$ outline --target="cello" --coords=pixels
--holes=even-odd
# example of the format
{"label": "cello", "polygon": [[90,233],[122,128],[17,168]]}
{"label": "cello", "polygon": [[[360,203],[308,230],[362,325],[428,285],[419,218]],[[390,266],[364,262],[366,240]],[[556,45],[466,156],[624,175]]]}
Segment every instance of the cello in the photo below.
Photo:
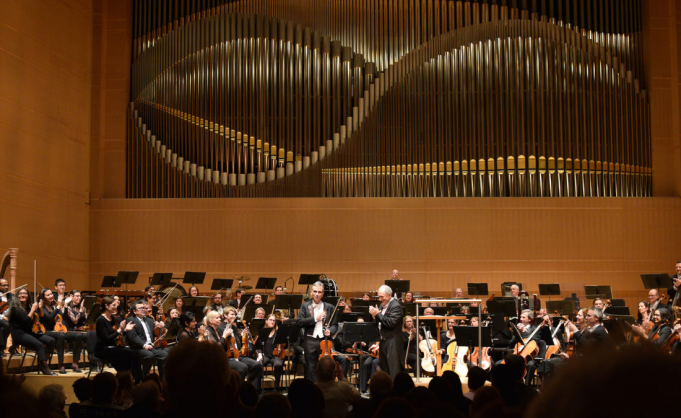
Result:
{"label": "cello", "polygon": [[[423,340],[419,344],[419,348],[421,351],[423,358],[421,361],[421,369],[426,376],[434,376],[436,368],[436,361],[432,346],[437,344],[437,341],[431,338],[429,331]],[[425,325],[422,322],[421,326]]]}

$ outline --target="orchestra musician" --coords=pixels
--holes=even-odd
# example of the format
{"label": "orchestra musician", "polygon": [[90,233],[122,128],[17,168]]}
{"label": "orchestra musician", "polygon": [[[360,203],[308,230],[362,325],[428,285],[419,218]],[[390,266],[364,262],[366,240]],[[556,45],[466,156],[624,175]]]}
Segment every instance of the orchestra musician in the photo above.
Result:
{"label": "orchestra musician", "polygon": [[[274,369],[275,384],[275,391],[280,391],[280,383],[283,372],[284,364],[284,359],[274,355],[275,344],[273,344],[278,327],[276,325],[276,316],[272,314],[267,317],[265,324],[265,328],[270,328],[271,330],[264,343],[262,350],[258,350],[258,361],[260,361],[263,367],[272,364]],[[283,343],[279,348],[280,352],[283,350]]]}
{"label": "orchestra musician", "polygon": [[[376,342],[369,347],[368,351],[365,351],[366,345],[365,343],[361,343],[361,347],[362,353],[359,358],[360,370],[360,391],[365,394],[368,390],[368,383],[370,379],[377,370],[379,366],[379,359],[377,355],[379,348],[379,342]],[[364,322],[364,319],[360,317],[356,322]],[[353,345],[353,348],[356,348],[360,345]]]}
{"label": "orchestra musician", "polygon": [[148,314],[149,314],[154,318],[156,318],[159,309],[156,303],[157,302],[157,298],[156,293],[155,294],[152,289],[152,291],[145,294],[145,299],[147,304],[148,310]]}
{"label": "orchestra musician", "polygon": [[[575,351],[577,354],[596,349],[602,348],[611,342],[607,332],[602,325],[603,313],[600,309],[593,306],[581,310],[577,315],[577,321],[581,323],[583,317],[585,327],[574,332],[573,338],[575,345]],[[562,358],[569,358],[568,353],[561,353]]]}
{"label": "orchestra musician", "polygon": [[[660,297],[658,289],[650,289],[648,294],[649,306],[649,310],[651,314],[654,313],[657,309],[663,306],[662,301]],[[651,315],[651,319],[652,319],[652,315]]]}
{"label": "orchestra musician", "polygon": [[517,298],[519,295],[520,289],[518,285],[516,284],[514,284],[510,286],[511,296]]}
{"label": "orchestra musician", "polygon": [[364,292],[362,295],[362,300],[367,301],[371,300],[371,297],[369,293],[368,292]]}
{"label": "orchestra musician", "polygon": [[644,328],[642,326],[632,325],[632,332],[637,335],[643,340],[647,340],[658,346],[662,346],[672,334],[672,329],[669,325],[669,321],[671,320],[671,315],[668,309],[664,307],[660,307],[653,312],[652,319],[653,326],[649,333],[646,333]]}
{"label": "orchestra musician", "polygon": [[[71,332],[82,332],[86,330],[87,313],[84,304],[84,299],[80,291],[76,289],[71,291],[70,296],[71,300],[65,305],[63,319],[68,331]],[[93,331],[86,331],[81,338],[85,341],[88,353],[94,353],[96,338],[96,333]]]}
{"label": "orchestra musician", "polygon": [[175,299],[174,304],[174,309],[176,309],[180,315],[183,313],[183,308],[184,304],[183,297],[181,296],[179,296]]}
{"label": "orchestra musician", "polygon": [[96,335],[97,341],[95,347],[94,353],[97,358],[109,362],[117,372],[120,371],[129,370],[136,382],[141,381],[142,377],[141,365],[137,354],[132,350],[123,346],[118,346],[117,341],[119,336],[123,338],[123,343],[125,346],[125,334],[132,331],[135,325],[132,321],[125,321],[115,322],[114,317],[118,310],[118,305],[114,299],[109,296],[104,296],[101,302],[101,310],[102,314],[96,319]]}
{"label": "orchestra musician", "polygon": [[462,288],[456,288],[455,291],[455,298],[459,299],[464,298],[465,298],[464,293]]}
{"label": "orchestra musician", "polygon": [[185,339],[196,339],[199,341],[203,341],[204,339],[206,327],[202,324],[197,330],[197,323],[196,318],[193,312],[188,311],[182,313],[179,318],[179,321],[181,328],[179,332],[176,337],[176,342],[180,343],[179,342]]}
{"label": "orchestra musician", "polygon": [[68,298],[66,290],[66,284],[64,280],[58,277],[55,282],[55,289],[56,293],[55,300],[59,309],[63,309],[64,304],[66,303]]}
{"label": "orchestra musician", "polygon": [[640,325],[646,327],[649,322],[650,315],[649,310],[648,303],[644,301],[638,302],[638,313],[636,322],[636,325]]}
{"label": "orchestra musician", "polygon": [[[45,334],[53,338],[56,342],[56,348],[58,357],[59,369],[59,374],[65,374],[64,358],[65,342],[68,341],[72,343],[73,347],[73,358],[72,367],[74,372],[81,373],[78,364],[83,346],[87,341],[87,335],[83,333],[73,332],[59,332],[54,329],[60,316],[63,322],[64,315],[61,310],[57,307],[57,303],[54,299],[54,294],[50,289],[44,288],[39,295],[39,299],[42,303],[42,308],[39,313],[41,322],[45,328]],[[66,326],[62,323],[61,325]]]}
{"label": "orchestra musician", "polygon": [[414,319],[410,316],[404,316],[403,326],[404,348],[406,355],[406,362],[412,370],[416,370],[416,363],[418,360],[418,345],[422,338],[420,334],[417,342],[416,338],[417,332],[414,326]]}
{"label": "orchestra musician", "polygon": [[380,309],[374,306],[369,307],[369,312],[372,316],[375,324],[377,324],[381,338],[379,347],[379,362],[381,370],[389,374],[394,379],[397,374],[403,370],[404,351],[402,329],[403,318],[401,305],[398,300],[392,297],[392,290],[389,286],[383,285],[378,288],[378,298],[381,304]]}
{"label": "orchestra musician", "polygon": [[[409,291],[404,294],[403,303],[414,303],[414,301],[413,292]],[[369,300],[368,298],[367,300]]]}
{"label": "orchestra musician", "polygon": [[276,296],[285,294],[283,292],[283,286],[276,286],[274,291],[274,295],[275,297],[267,303],[267,304],[271,306],[275,306]]}
{"label": "orchestra musician", "polygon": [[34,334],[33,329],[34,314],[39,313],[42,309],[42,301],[29,304],[28,299],[29,293],[27,289],[23,288],[17,291],[16,297],[11,299],[9,310],[9,322],[14,346],[21,345],[35,350],[39,361],[40,370],[43,374],[52,375],[48,365],[46,353],[51,353],[56,343],[53,338],[40,332]]}
{"label": "orchestra musician", "polygon": [[197,286],[193,285],[189,288],[188,295],[189,293],[189,297],[198,297],[199,295],[199,290]]}
{"label": "orchestra musician", "polygon": [[229,305],[234,307],[234,308],[238,310],[242,308],[243,304],[247,303],[245,302],[247,301],[242,301],[242,297],[245,293],[244,289],[238,288],[235,292],[235,299],[229,302]]}
{"label": "orchestra musician", "polygon": [[253,319],[265,319],[265,317],[266,313],[264,308],[260,307],[255,310],[254,317]]}
{"label": "orchestra musician", "polygon": [[149,309],[144,300],[139,300],[133,303],[131,315],[129,319],[135,326],[130,330],[126,331],[126,336],[130,347],[137,352],[143,367],[144,376],[148,374],[155,359],[161,380],[164,376],[164,366],[165,360],[168,354],[166,350],[154,347],[155,338],[154,333],[155,328],[163,329],[166,325],[162,322],[156,321],[148,315]]}
{"label": "orchestra musician", "polygon": [[668,288],[668,295],[669,299],[668,304],[670,311],[671,311],[673,307],[672,305],[677,292],[678,292],[681,287],[681,260],[676,262],[676,274],[671,277],[672,281],[672,287]]}
{"label": "orchestra musician", "polygon": [[[215,311],[210,311],[207,315],[208,325],[206,335],[207,340],[219,343],[227,349],[228,345],[227,339],[233,337],[235,346],[240,351],[242,344],[242,339],[240,335],[235,322],[236,318],[236,308],[229,306],[223,310],[224,322],[220,323],[219,314]],[[230,367],[239,373],[242,379],[246,379],[253,384],[258,392],[261,392],[262,367],[261,363],[249,357],[242,356],[237,359],[231,357],[229,360]]]}
{"label": "orchestra musician", "polygon": [[335,318],[332,318],[334,306],[321,300],[324,293],[324,287],[322,283],[318,281],[311,285],[311,299],[302,303],[298,315],[298,324],[301,328],[304,336],[304,341],[303,345],[307,372],[306,377],[316,383],[316,367],[321,351],[320,344],[326,335],[327,338],[337,332],[337,326]]}
{"label": "orchestra musician", "polygon": [[212,296],[213,303],[214,304],[210,305],[210,310],[215,311],[222,315],[224,314],[224,307],[222,301],[222,296],[221,292],[217,292]]}
{"label": "orchestra musician", "polygon": [[261,305],[263,304],[262,300],[262,296],[259,294],[255,294],[253,298],[253,299],[252,303],[255,305]]}
{"label": "orchestra musician", "polygon": [[4,357],[7,346],[7,341],[10,334],[10,325],[8,321],[9,307],[11,300],[14,296],[12,293],[9,293],[9,280],[0,277],[0,303],[4,307],[2,312],[0,312],[0,354]]}
{"label": "orchestra musician", "polygon": [[[449,318],[447,321],[447,330],[441,332],[440,337],[441,347],[440,351],[442,355],[442,363],[447,362],[449,357],[447,351],[447,347],[452,343],[456,341],[456,337],[455,335],[454,328],[457,324],[455,319]],[[477,316],[471,319],[475,319],[477,322]]]}

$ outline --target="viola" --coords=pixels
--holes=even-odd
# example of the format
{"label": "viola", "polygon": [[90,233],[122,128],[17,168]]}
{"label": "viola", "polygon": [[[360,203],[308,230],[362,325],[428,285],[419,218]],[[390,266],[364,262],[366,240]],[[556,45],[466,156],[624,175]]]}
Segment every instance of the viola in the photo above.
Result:
{"label": "viola", "polygon": [[[116,345],[119,347],[125,347],[125,340],[123,335],[119,333],[119,334],[116,338]],[[113,325],[112,328],[114,331],[118,331],[118,327],[117,325]]]}
{"label": "viola", "polygon": [[166,337],[168,331],[165,327],[161,333],[161,329],[157,327],[154,332],[155,336],[154,344],[152,345],[156,348],[160,348],[163,349],[167,348],[168,344]]}
{"label": "viola", "polygon": [[242,331],[242,342],[241,355],[243,356],[248,356],[249,346],[248,342],[249,344],[248,328],[245,328],[243,333]]}
{"label": "viola", "polygon": [[40,321],[40,317],[38,313],[37,312],[33,314],[32,332],[35,334],[43,334],[47,331],[46,330],[44,326]]}
{"label": "viola", "polygon": [[476,347],[471,355],[470,360],[472,364],[477,365],[480,360],[480,367],[486,370],[491,370],[491,358],[489,353],[492,347],[482,347],[482,354],[480,354],[479,347]]}
{"label": "viola", "polygon": [[232,336],[225,338],[225,343],[227,346],[227,357],[230,358],[238,359],[240,356],[240,350],[237,348],[236,343],[236,339]]}
{"label": "viola", "polygon": [[285,348],[286,344],[282,343],[275,346],[273,350],[273,357],[283,359],[288,355],[289,351],[289,350]]}

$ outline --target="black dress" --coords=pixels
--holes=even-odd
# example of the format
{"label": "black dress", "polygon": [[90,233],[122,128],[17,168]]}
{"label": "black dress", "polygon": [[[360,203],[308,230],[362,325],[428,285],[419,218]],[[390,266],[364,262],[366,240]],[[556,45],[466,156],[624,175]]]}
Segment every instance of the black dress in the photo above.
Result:
{"label": "black dress", "polygon": [[87,335],[84,333],[69,331],[71,332],[58,332],[54,330],[58,314],[62,317],[62,325],[67,326],[62,311],[56,308],[51,310],[44,306],[42,309],[43,315],[40,320],[46,330],[47,335],[55,339],[59,366],[63,365],[64,361],[65,342],[71,342],[73,346],[73,363],[79,363],[81,354],[84,343],[87,342]]}
{"label": "black dress", "polygon": [[10,310],[9,320],[13,342],[15,346],[19,345],[28,347],[36,351],[39,361],[47,361],[46,352],[52,353],[55,343],[55,339],[42,333],[37,334],[33,333],[32,328],[33,320],[28,316],[28,312],[21,306],[12,306]]}

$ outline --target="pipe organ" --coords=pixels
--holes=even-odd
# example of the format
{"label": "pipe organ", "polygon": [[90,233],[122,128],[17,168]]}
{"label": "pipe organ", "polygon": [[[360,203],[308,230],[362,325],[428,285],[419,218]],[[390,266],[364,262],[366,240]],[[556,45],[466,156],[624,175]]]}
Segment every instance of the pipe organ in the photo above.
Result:
{"label": "pipe organ", "polygon": [[652,167],[648,97],[640,81],[643,73],[639,0],[241,0],[161,0],[157,2],[136,1],[131,92],[128,115],[126,196],[135,198],[275,197],[493,197],[650,196]]}

